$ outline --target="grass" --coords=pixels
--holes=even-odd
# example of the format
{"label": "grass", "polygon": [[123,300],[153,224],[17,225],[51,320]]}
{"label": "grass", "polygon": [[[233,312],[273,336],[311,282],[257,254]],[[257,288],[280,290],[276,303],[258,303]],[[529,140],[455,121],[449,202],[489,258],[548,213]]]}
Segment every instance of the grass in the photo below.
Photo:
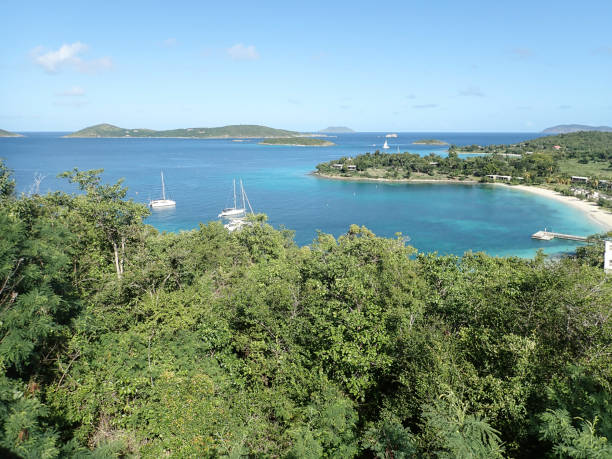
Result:
{"label": "grass", "polygon": [[560,171],[565,174],[577,176],[581,176],[594,177],[606,179],[612,179],[612,169],[608,161],[602,162],[590,162],[583,164],[574,159],[564,159],[559,161]]}

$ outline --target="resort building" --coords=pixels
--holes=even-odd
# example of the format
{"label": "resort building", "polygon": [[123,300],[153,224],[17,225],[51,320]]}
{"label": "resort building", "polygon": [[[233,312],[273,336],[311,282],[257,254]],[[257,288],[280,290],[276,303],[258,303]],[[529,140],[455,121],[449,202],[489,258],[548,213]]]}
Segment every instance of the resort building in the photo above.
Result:
{"label": "resort building", "polygon": [[512,178],[512,176],[509,176],[492,174],[490,175],[486,175],[486,177],[491,179],[495,181],[498,180],[510,181]]}
{"label": "resort building", "polygon": [[343,164],[337,163],[336,164],[332,164],[332,167],[336,169],[341,169],[343,168]]}
{"label": "resort building", "polygon": [[604,262],[604,269],[606,273],[612,273],[612,241],[607,240],[609,241],[605,241]]}
{"label": "resort building", "polygon": [[356,171],[356,165],[348,165],[347,164],[346,169],[349,171]]}
{"label": "resort building", "polygon": [[575,176],[571,176],[572,183],[573,182],[586,183],[589,181],[589,177]]}

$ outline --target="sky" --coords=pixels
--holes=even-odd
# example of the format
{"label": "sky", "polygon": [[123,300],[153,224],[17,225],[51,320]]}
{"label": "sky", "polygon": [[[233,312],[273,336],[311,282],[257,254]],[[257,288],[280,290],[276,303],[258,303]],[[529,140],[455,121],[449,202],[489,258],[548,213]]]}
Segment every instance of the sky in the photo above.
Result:
{"label": "sky", "polygon": [[21,1],[4,0],[0,31],[0,128],[15,131],[73,131],[93,124],[110,123],[121,127],[161,129],[221,126],[231,124],[257,124],[308,132],[331,126],[347,126],[358,131],[538,131],[553,125],[571,123],[612,126],[612,1],[445,1],[357,2],[279,2],[137,1],[123,2]]}

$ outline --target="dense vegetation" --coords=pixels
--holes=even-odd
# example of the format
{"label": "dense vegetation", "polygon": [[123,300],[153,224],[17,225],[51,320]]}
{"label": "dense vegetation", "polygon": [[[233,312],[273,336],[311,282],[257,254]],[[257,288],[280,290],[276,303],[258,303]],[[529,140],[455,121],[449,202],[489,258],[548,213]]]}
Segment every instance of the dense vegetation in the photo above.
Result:
{"label": "dense vegetation", "polygon": [[145,457],[381,457],[610,457],[612,428],[612,352],[611,331],[612,278],[604,276],[597,253],[585,253],[579,258],[550,262],[542,256],[527,260],[468,253],[462,258],[417,254],[399,238],[380,239],[366,229],[352,225],[340,239],[321,233],[309,247],[296,247],[290,231],[272,229],[261,215],[241,231],[229,233],[216,221],[193,231],[161,234],[142,223],[147,208],[124,199],[126,190],[121,184],[103,185],[97,171],[62,174],[81,188],[81,195],[58,193],[15,197],[12,175],[0,165],[0,448],[27,457],[113,457],[133,454]]}
{"label": "dense vegetation", "polygon": [[[499,155],[481,155],[464,158],[459,158],[456,152],[450,151],[446,158],[432,153],[426,156],[409,153],[394,153],[388,154],[377,151],[373,154],[368,153],[351,158],[346,157],[317,165],[317,171],[323,174],[332,175],[357,176],[368,178],[407,179],[413,177],[418,177],[472,179],[480,179],[485,180],[486,175],[495,174],[512,176],[516,178],[520,177],[528,183],[542,183],[555,176],[559,171],[558,166],[550,155],[540,154],[527,155],[519,158],[510,158]],[[347,170],[349,165],[357,166],[355,171]],[[342,169],[337,168],[336,164],[342,164]]]}
{"label": "dense vegetation", "polygon": [[158,131],[147,129],[127,129],[121,128],[108,124],[99,124],[81,130],[68,135],[65,137],[169,137],[192,138],[254,138],[277,137],[291,137],[300,135],[298,132],[276,129],[264,126],[252,125],[233,125],[221,127],[209,128],[196,128],[165,130]]}
{"label": "dense vegetation", "polygon": [[1,129],[0,130],[0,137],[23,137],[22,135]]}
{"label": "dense vegetation", "polygon": [[272,138],[264,140],[259,144],[266,145],[279,145],[302,146],[332,146],[336,144],[327,140],[322,139],[313,137],[288,137],[286,138]]}
{"label": "dense vegetation", "polygon": [[[541,137],[516,144],[506,145],[493,145],[483,146],[474,145],[468,146],[452,146],[448,151],[508,154],[530,154],[526,152],[551,155],[557,161],[568,159],[576,159],[588,162],[612,161],[612,132],[583,131],[572,133]],[[555,146],[561,147],[556,150]]]}

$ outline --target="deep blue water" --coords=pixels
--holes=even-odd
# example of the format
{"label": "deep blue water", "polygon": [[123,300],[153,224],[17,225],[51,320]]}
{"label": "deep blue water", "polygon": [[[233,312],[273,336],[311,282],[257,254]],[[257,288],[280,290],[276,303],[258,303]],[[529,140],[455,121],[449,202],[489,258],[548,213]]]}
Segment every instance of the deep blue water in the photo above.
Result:
{"label": "deep blue water", "polygon": [[[297,244],[310,244],[318,230],[338,236],[346,232],[351,223],[365,225],[380,236],[393,236],[398,231],[410,237],[411,243],[421,251],[460,254],[468,250],[483,250],[494,255],[532,256],[539,247],[550,253],[572,250],[577,245],[567,241],[532,241],[530,234],[545,227],[555,231],[583,235],[601,232],[601,228],[582,213],[559,202],[506,187],[495,186],[441,184],[394,184],[351,182],[321,179],[308,175],[317,163],[344,156],[351,156],[380,148],[385,139],[384,133],[340,134],[329,139],[338,145],[326,148],[306,147],[262,146],[255,141],[168,139],[63,139],[60,133],[26,133],[24,138],[0,138],[0,155],[14,172],[19,191],[29,192],[36,172],[45,175],[39,192],[54,190],[74,191],[72,186],[56,177],[60,172],[77,167],[82,170],[104,168],[104,181],[113,182],[124,177],[131,198],[142,203],[161,196],[160,170],[164,171],[168,193],[177,203],[176,209],[154,212],[146,221],[160,230],[175,231],[197,228],[199,223],[217,219],[218,212],[232,201],[232,179],[242,179],[249,198],[256,212],[266,213],[271,224],[295,230]],[[412,145],[413,141],[422,138],[435,138],[460,145],[513,143],[536,137],[537,133],[399,133],[399,137],[388,139],[391,153],[399,147],[402,152],[446,154],[446,147]]]}

